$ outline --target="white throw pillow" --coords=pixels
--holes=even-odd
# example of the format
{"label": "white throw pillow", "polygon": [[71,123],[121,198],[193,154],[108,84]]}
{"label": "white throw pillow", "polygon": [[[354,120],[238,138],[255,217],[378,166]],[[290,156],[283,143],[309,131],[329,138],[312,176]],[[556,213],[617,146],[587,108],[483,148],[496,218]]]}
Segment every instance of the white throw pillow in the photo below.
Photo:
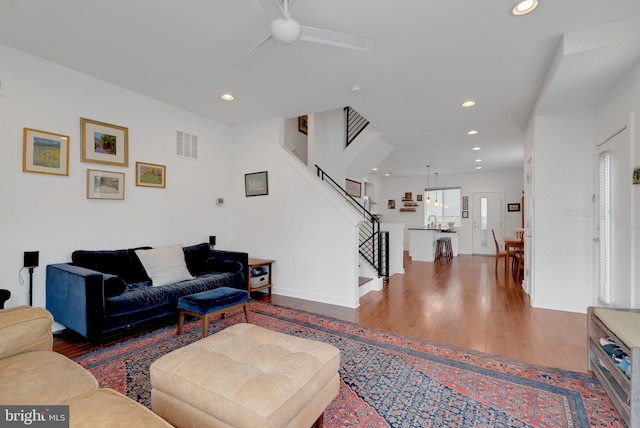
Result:
{"label": "white throw pillow", "polygon": [[144,250],[136,250],[135,252],[142,264],[147,274],[152,281],[152,286],[159,286],[185,280],[194,278],[187,269],[183,249],[179,243],[174,246]]}

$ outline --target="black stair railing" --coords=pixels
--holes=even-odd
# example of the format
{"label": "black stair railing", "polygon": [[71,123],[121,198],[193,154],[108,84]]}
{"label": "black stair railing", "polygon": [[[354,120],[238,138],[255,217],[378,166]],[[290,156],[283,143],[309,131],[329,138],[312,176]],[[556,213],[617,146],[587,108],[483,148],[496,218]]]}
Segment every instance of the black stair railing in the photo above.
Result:
{"label": "black stair railing", "polygon": [[357,136],[369,125],[369,121],[365,118],[353,108],[349,106],[343,108],[346,113],[346,146],[349,146],[350,143],[354,141]]}
{"label": "black stair railing", "polygon": [[364,221],[361,222],[359,228],[359,253],[365,261],[373,267],[381,278],[388,279],[389,271],[389,243],[388,232],[380,232],[380,221],[354,198],[341,186],[337,183],[329,176],[317,165],[315,165],[318,177],[325,182],[348,202],[357,212],[363,216]]}

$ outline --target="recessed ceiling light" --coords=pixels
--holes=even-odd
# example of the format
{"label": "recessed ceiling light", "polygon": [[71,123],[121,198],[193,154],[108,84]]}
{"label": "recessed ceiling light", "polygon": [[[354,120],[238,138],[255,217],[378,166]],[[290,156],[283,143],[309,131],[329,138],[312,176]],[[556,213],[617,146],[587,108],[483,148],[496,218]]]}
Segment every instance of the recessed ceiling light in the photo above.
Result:
{"label": "recessed ceiling light", "polygon": [[527,14],[533,11],[538,5],[538,0],[522,0],[514,7],[512,11],[513,15],[519,16]]}
{"label": "recessed ceiling light", "polygon": [[477,147],[473,147],[472,149],[473,151],[477,151],[481,150],[481,148],[476,146]]}
{"label": "recessed ceiling light", "polygon": [[464,106],[465,108],[474,106],[476,104],[475,101],[471,100],[466,100],[461,104],[463,108]]}
{"label": "recessed ceiling light", "polygon": [[225,100],[226,101],[231,101],[235,99],[235,98],[232,94],[228,93],[225,93],[221,95],[221,99]]}
{"label": "recessed ceiling light", "polygon": [[480,170],[484,167],[481,166],[478,166],[474,169],[479,170]]}
{"label": "recessed ceiling light", "polygon": [[371,169],[374,171],[377,171],[379,169],[375,167]]}
{"label": "recessed ceiling light", "polygon": [[385,173],[385,176],[390,176],[391,174],[392,173],[389,172]]}
{"label": "recessed ceiling light", "polygon": [[422,130],[421,132],[422,134],[426,134],[429,132],[426,130]]}
{"label": "recessed ceiling light", "polygon": [[466,134],[470,135],[474,135],[478,134],[478,131],[476,130],[471,130]]}
{"label": "recessed ceiling light", "polygon": [[479,163],[477,162],[482,162],[482,159],[476,159],[475,162],[476,162]]}

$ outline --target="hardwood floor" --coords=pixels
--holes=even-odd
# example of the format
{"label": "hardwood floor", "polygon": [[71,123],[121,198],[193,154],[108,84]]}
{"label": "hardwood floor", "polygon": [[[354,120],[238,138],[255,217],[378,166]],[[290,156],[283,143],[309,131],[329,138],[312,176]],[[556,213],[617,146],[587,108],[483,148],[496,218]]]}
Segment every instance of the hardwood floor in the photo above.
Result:
{"label": "hardwood floor", "polygon": [[[497,275],[494,270],[495,257],[460,255],[448,263],[413,262],[405,255],[405,274],[392,276],[382,291],[371,292],[361,298],[359,308],[353,309],[275,295],[253,295],[259,300],[321,314],[367,326],[450,345],[502,356],[534,364],[587,373],[587,349],[586,314],[531,308],[529,298],[511,276],[505,280],[504,269],[499,267]],[[54,350],[72,357],[95,348],[74,336],[63,335],[54,339]]]}

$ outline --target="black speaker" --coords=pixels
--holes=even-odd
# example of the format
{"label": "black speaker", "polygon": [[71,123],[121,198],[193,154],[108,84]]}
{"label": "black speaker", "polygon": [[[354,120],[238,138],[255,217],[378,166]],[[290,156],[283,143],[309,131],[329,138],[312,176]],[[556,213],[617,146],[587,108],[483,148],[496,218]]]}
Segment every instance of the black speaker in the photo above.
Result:
{"label": "black speaker", "polygon": [[31,268],[38,267],[39,265],[39,251],[25,251],[24,254],[24,267],[27,268]]}

